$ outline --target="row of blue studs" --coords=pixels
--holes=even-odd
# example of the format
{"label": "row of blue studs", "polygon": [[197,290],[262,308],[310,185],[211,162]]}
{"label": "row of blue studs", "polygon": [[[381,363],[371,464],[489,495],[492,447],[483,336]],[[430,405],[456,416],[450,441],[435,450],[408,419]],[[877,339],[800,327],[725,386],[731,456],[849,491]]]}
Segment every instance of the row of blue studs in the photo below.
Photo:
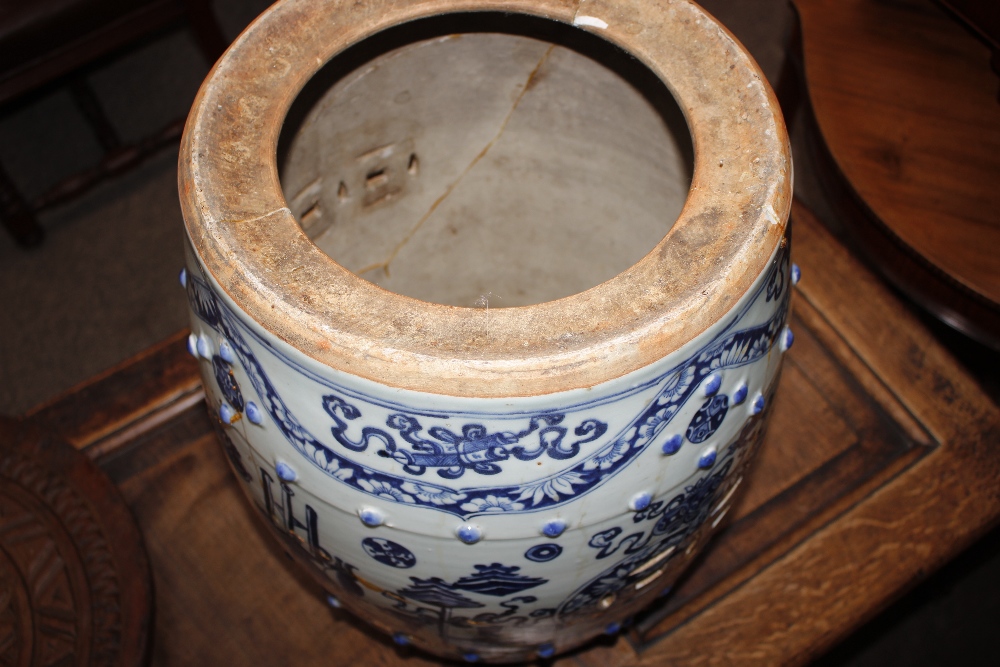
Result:
{"label": "row of blue studs", "polygon": [[[661,450],[664,455],[670,456],[676,454],[681,448],[683,444],[683,436],[679,434],[674,434],[663,443]],[[721,379],[718,374],[712,374],[704,381],[703,390],[706,397],[716,395],[721,385]],[[699,459],[699,468],[707,468],[714,464],[716,457],[716,450],[712,447],[704,451]],[[732,405],[740,405],[746,400],[748,393],[748,385],[742,382],[732,395]],[[750,408],[751,415],[755,415],[763,411],[765,403],[763,396],[758,394]],[[794,336],[789,328],[785,327],[782,337],[782,349],[786,350],[791,346]]]}
{"label": "row of blue studs", "polygon": [[[206,359],[211,359],[212,349],[210,340],[204,336],[197,336],[193,333],[188,336],[188,350],[194,356],[201,356]],[[245,408],[247,416],[250,422],[256,425],[263,424],[263,414],[255,403],[249,402]],[[235,363],[235,357],[231,344],[225,340],[221,340],[219,347],[219,356],[228,363]],[[232,419],[235,415],[235,411],[224,403],[220,410],[220,416],[225,423],[232,424]],[[186,268],[182,268],[179,274],[179,281],[182,287],[187,288],[187,273]],[[228,408],[229,416],[223,414],[224,408]]]}
{"label": "row of blue studs", "polygon": [[[455,531],[456,537],[466,544],[475,544],[483,539],[484,533],[481,527],[473,523],[466,523],[457,527]],[[382,511],[373,507],[366,506],[358,510],[359,519],[366,525],[370,527],[377,527],[384,524],[386,518]],[[566,529],[566,523],[560,519],[554,519],[544,523],[540,533],[551,538],[559,537]],[[285,462],[278,462],[276,468],[279,478],[287,482],[295,481],[297,477],[294,471]],[[635,507],[636,511],[643,508],[649,504],[648,498],[642,507]]]}
{"label": "row of blue studs", "polygon": [[[187,344],[188,350],[193,356],[211,360],[213,351],[212,343],[206,336],[192,333],[188,336]],[[255,402],[249,401],[245,407],[245,412],[249,421],[257,426],[264,423],[264,414]],[[219,356],[228,363],[234,363],[235,357],[230,342],[222,340],[219,346]],[[221,403],[219,415],[223,422],[227,424],[232,424],[237,412],[226,403]]]}
{"label": "row of blue studs", "polygon": [[[454,533],[465,544],[475,544],[483,538],[483,530],[475,524],[467,523],[458,527]],[[384,515],[374,508],[364,508],[358,511],[362,522],[369,526],[378,526],[384,524]],[[565,522],[560,519],[554,519],[545,523],[542,528],[542,533],[546,536],[554,538],[560,536],[566,528]],[[630,499],[628,506],[632,511],[641,511],[650,505],[653,497],[647,492],[640,492]],[[711,446],[700,455],[698,463],[699,468],[706,469],[713,466],[717,458],[717,450]],[[704,389],[705,396],[711,396],[718,392],[721,385],[721,377],[717,374],[713,374],[705,380]],[[676,453],[681,448],[682,440],[681,435],[673,435],[663,446],[663,452],[668,455]],[[734,401],[737,405],[745,400],[747,388],[744,382],[734,394]],[[763,410],[764,404],[763,396],[758,395],[752,407],[752,413],[756,414]]]}
{"label": "row of blue studs", "polygon": [[[257,426],[263,424],[263,414],[255,403],[251,401],[246,404],[245,409],[245,413],[249,421]],[[232,408],[229,404],[224,401],[220,404],[219,415],[223,422],[227,424],[231,424],[236,420],[237,414],[236,410]]]}

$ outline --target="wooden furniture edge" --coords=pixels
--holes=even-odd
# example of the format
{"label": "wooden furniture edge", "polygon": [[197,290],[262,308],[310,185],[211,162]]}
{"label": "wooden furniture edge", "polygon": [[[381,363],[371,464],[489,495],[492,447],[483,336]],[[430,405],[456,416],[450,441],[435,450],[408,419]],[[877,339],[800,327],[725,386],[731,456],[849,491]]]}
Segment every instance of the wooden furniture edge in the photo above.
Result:
{"label": "wooden furniture edge", "polygon": [[847,229],[851,246],[877,271],[910,299],[953,328],[991,348],[1000,350],[1000,305],[951,275],[913,247],[881,219],[858,192],[843,167],[842,161],[831,148],[816,112],[808,76],[809,62],[801,12],[794,0],[789,0],[794,19],[789,62],[790,68],[797,69],[797,82],[782,87],[791,91],[784,96],[797,106],[804,103],[807,152],[820,184],[828,193],[828,200],[839,220]]}
{"label": "wooden furniture edge", "polygon": [[[898,400],[940,443],[933,451],[726,596],[643,652],[639,664],[683,664],[804,663],[825,651],[994,526],[1000,517],[1000,411],[903,305],[816,223],[795,227],[799,262],[806,260],[800,293],[827,317],[862,361],[895,392]],[[813,217],[800,205],[795,206],[793,218]],[[837,300],[846,290],[857,298]],[[705,654],[707,644],[718,648]]]}
{"label": "wooden furniture edge", "polygon": [[84,382],[29,410],[21,418],[32,420],[48,429],[93,458],[106,454],[133,438],[153,428],[204,398],[197,362],[187,353],[185,343],[188,333],[186,328]]}

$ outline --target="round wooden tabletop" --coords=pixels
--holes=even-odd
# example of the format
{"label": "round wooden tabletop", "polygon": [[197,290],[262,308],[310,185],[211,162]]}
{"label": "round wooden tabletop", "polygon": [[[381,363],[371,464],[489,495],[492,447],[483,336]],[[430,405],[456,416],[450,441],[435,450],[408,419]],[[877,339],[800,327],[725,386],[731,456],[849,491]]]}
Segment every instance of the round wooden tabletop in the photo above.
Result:
{"label": "round wooden tabletop", "polygon": [[146,660],[152,597],[148,563],[141,536],[116,487],[82,454],[31,425],[20,422],[0,421],[0,662],[11,665],[101,665],[125,667],[142,665]]}
{"label": "round wooden tabletop", "polygon": [[998,79],[990,68],[990,50],[929,0],[882,3],[865,0],[794,0],[800,16],[806,80],[816,123],[834,170],[846,181],[847,197],[854,199],[856,214],[845,218],[863,253],[902,290],[951,325],[995,347],[1000,347],[1000,187],[1000,105],[997,101]]}

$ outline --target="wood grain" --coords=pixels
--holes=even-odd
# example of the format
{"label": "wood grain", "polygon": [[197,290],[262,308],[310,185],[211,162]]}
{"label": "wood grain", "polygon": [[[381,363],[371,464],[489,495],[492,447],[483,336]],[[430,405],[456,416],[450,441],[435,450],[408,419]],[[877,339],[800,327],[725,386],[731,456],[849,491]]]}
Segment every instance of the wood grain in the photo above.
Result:
{"label": "wood grain", "polygon": [[819,141],[820,178],[838,202],[838,215],[854,235],[859,251],[905,292],[947,322],[995,347],[1000,346],[1000,266],[993,251],[1000,241],[1000,108],[996,101],[996,77],[990,69],[990,51],[929,0],[882,2],[875,0],[793,0],[800,17],[806,83]]}
{"label": "wood grain", "polygon": [[653,665],[669,659],[672,664],[800,664],[816,657],[997,523],[1000,512],[1000,455],[995,446],[1000,436],[1000,417],[995,407],[903,306],[841,247],[802,207],[793,211],[796,227],[795,257],[808,271],[798,292],[827,318],[857,355],[940,444],[910,468],[896,476],[686,624],[673,631],[643,653],[640,664]]}
{"label": "wood grain", "polygon": [[115,447],[134,435],[161,423],[179,411],[203,399],[197,361],[186,352],[185,342],[188,332],[184,330],[44,404],[34,408],[26,415],[56,432],[79,449],[91,449],[90,454],[96,456]]}

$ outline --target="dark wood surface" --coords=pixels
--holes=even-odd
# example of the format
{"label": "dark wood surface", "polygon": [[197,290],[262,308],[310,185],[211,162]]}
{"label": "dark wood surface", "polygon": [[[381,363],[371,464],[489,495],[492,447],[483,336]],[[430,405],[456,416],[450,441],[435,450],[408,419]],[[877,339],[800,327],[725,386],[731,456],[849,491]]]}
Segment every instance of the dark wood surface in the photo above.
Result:
{"label": "dark wood surface", "polygon": [[1000,267],[995,250],[1000,244],[1000,105],[997,101],[998,81],[990,66],[990,49],[930,0],[792,0],[799,14],[805,82],[811,107],[811,127],[820,180],[838,208],[837,216],[852,235],[857,251],[905,293],[942,320],[995,349],[1000,349]]}
{"label": "dark wood surface", "polygon": [[[996,524],[1000,515],[997,481],[1000,477],[1000,412],[900,302],[801,207],[795,207],[793,256],[805,275],[794,296],[792,325],[797,341],[787,356],[766,441],[730,523],[673,593],[615,642],[600,642],[555,662],[559,665],[799,664],[819,655]],[[59,427],[76,446],[93,455],[118,485],[144,532],[157,592],[152,664],[323,665],[432,665],[433,659],[400,651],[360,622],[328,608],[317,590],[298,573],[257,522],[230,473],[200,401],[195,364],[187,359],[181,335],[143,356],[33,412],[31,417]]]}

